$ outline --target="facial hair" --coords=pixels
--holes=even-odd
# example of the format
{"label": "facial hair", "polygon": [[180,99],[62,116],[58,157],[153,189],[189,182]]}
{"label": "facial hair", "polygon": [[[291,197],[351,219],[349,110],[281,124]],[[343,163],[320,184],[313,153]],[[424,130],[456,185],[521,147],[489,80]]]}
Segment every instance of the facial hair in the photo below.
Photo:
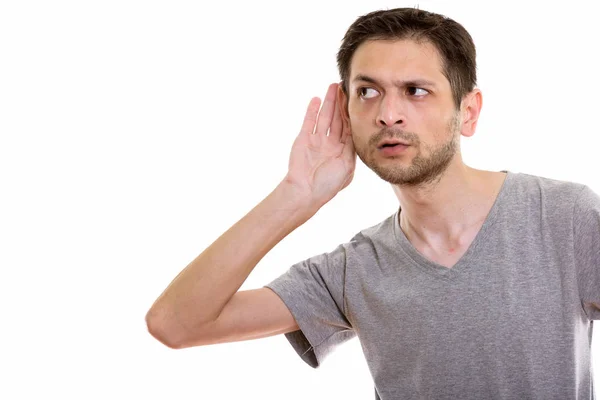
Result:
{"label": "facial hair", "polygon": [[[367,146],[355,146],[357,155],[365,165],[377,174],[381,179],[394,185],[409,186],[421,186],[434,183],[442,177],[459,148],[460,112],[455,112],[446,125],[445,134],[450,133],[448,140],[435,147],[421,144],[419,138],[415,133],[394,129],[384,128],[377,134],[371,137]],[[381,156],[374,154],[378,151],[377,144],[384,138],[398,139],[409,143],[411,147],[416,148],[417,152],[409,166],[404,166],[399,160],[396,164],[392,158],[382,162],[377,161]],[[397,159],[408,156],[400,155]],[[427,156],[423,155],[425,149]]]}

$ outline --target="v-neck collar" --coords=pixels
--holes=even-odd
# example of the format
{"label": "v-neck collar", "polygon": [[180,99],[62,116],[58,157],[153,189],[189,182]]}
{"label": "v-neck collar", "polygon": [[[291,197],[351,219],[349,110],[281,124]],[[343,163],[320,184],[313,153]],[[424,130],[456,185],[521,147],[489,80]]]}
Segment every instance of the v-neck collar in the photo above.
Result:
{"label": "v-neck collar", "polygon": [[497,216],[499,207],[503,202],[513,177],[514,173],[503,169],[501,172],[506,172],[506,176],[498,194],[490,210],[479,231],[466,251],[458,261],[450,268],[444,266],[428,259],[417,250],[408,239],[400,227],[399,218],[401,207],[399,207],[397,212],[393,216],[394,220],[393,227],[394,235],[401,248],[412,261],[416,265],[421,268],[426,272],[435,276],[451,279],[469,266],[469,262],[473,256],[480,242],[484,241],[490,228],[493,224]]}

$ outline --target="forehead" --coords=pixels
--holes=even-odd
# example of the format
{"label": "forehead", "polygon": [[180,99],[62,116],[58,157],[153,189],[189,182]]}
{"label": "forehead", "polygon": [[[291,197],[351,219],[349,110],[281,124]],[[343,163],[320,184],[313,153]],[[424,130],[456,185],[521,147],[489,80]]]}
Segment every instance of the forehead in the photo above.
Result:
{"label": "forehead", "polygon": [[373,76],[385,82],[397,79],[424,79],[432,81],[438,86],[445,86],[449,87],[449,83],[443,74],[441,58],[435,46],[428,42],[418,43],[412,40],[369,40],[361,44],[355,52],[352,58],[350,72],[350,85],[357,75]]}

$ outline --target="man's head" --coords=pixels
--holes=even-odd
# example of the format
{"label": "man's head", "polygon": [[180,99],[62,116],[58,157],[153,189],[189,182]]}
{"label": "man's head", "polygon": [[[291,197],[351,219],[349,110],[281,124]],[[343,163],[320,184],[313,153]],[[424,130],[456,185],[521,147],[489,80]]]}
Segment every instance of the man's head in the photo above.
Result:
{"label": "man's head", "polygon": [[[393,184],[414,185],[435,180],[460,154],[460,134],[471,136],[474,131],[481,103],[481,95],[476,86],[475,48],[470,35],[460,24],[443,16],[418,9],[404,8],[372,12],[356,20],[347,31],[337,57],[341,80],[339,97],[342,112],[350,126],[357,154],[362,161],[383,179]],[[394,156],[385,156],[378,146],[383,139],[395,139],[410,144],[408,148]]]}

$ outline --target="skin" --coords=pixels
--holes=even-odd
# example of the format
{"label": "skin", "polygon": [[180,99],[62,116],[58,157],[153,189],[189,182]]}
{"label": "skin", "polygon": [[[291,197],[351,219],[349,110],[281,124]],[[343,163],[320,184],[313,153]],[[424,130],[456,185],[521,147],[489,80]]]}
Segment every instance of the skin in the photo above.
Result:
{"label": "skin", "polygon": [[[482,92],[476,88],[464,97],[458,111],[453,101],[450,84],[442,72],[441,58],[435,46],[429,43],[418,43],[411,40],[373,40],[365,42],[358,47],[351,61],[347,96],[339,84],[337,88],[337,102],[344,125],[349,129],[356,153],[361,160],[382,179],[391,184],[401,206],[400,225],[407,238],[419,252],[431,260],[447,267],[453,266],[469,247],[487,216],[505,179],[506,173],[474,169],[464,164],[460,150],[460,136],[470,137],[474,134],[482,103]],[[411,144],[401,155],[384,157],[377,147],[384,138],[395,138]],[[397,81],[414,81],[418,79],[430,81],[432,85],[401,84]],[[360,75],[365,76],[376,82],[355,78]]]}

